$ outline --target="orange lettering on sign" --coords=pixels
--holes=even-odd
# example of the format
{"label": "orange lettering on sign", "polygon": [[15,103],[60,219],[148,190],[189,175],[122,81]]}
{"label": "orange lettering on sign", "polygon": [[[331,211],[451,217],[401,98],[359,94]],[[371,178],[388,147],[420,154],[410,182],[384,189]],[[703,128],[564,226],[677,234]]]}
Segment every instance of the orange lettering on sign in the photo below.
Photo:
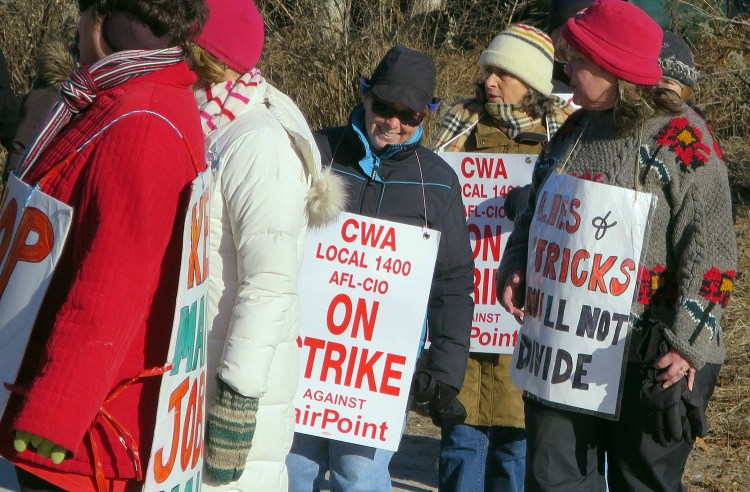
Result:
{"label": "orange lettering on sign", "polygon": [[[209,203],[208,196],[208,191],[200,199],[198,203],[194,205],[191,211],[191,246],[189,259],[188,278],[188,289],[192,288],[196,285],[200,285],[208,276],[208,218],[207,208]],[[201,235],[204,239],[203,244],[202,255],[199,254],[199,250]]]}
{"label": "orange lettering on sign", "polygon": [[[7,259],[0,274],[0,297],[2,295],[18,262],[38,263],[45,259],[50,253],[54,244],[54,232],[49,218],[39,209],[29,207],[24,210],[18,229],[13,239]],[[11,209],[11,205],[15,205],[15,201],[11,201],[5,212],[0,219],[0,230],[6,231]],[[4,256],[7,243],[4,235],[0,248],[0,259]],[[32,233],[36,235],[36,241],[30,244],[26,242],[32,237]],[[15,217],[15,211],[12,216]]]}
{"label": "orange lettering on sign", "polygon": [[182,399],[189,389],[189,378],[186,378],[171,394],[169,400],[169,410],[174,409],[174,419],[173,434],[169,458],[165,465],[163,461],[163,447],[155,453],[154,475],[156,483],[162,483],[167,480],[171,473],[174,466],[179,443],[181,415],[182,411]]}
{"label": "orange lettering on sign", "polygon": [[[191,385],[191,377],[185,378],[169,397],[169,410],[174,412],[173,430],[169,456],[166,465],[163,461],[164,448],[159,449],[155,454],[154,476],[157,483],[163,483],[172,475],[178,453],[180,457],[180,467],[182,471],[195,468],[203,451],[205,386],[206,372],[202,371],[199,377],[194,378]],[[183,408],[185,409],[183,418]],[[183,398],[185,402],[183,407]]]}

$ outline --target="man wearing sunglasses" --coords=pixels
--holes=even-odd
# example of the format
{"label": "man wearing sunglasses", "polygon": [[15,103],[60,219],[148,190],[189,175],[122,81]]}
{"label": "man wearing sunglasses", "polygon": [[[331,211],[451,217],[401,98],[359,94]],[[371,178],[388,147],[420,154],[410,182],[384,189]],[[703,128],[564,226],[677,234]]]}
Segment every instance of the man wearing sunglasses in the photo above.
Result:
{"label": "man wearing sunglasses", "polygon": [[[440,104],[433,96],[436,83],[434,62],[428,55],[396,45],[381,60],[370,79],[361,79],[363,102],[354,108],[346,126],[323,129],[315,134],[323,164],[331,166],[347,182],[348,212],[438,230],[441,234],[426,316],[431,346],[422,367],[415,373],[412,384],[412,395],[418,405],[427,410],[436,426],[448,426],[463,422],[467,413],[456,397],[462,385],[467,364],[473,307],[472,293],[474,264],[469,241],[460,187],[456,174],[441,158],[420,144],[423,136],[422,120]],[[388,466],[393,452],[301,434],[296,434],[288,461],[290,492],[318,491],[329,468],[331,491],[391,492],[391,484]]]}

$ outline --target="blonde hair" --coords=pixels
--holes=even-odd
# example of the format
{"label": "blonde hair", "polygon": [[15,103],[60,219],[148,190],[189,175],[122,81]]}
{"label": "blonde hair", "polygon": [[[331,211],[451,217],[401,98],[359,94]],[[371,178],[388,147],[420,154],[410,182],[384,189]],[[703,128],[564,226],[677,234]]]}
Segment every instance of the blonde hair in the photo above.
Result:
{"label": "blonde hair", "polygon": [[191,54],[190,60],[191,68],[198,76],[201,82],[212,85],[221,82],[225,81],[225,75],[226,65],[213,55],[196,44],[192,42],[189,46]]}

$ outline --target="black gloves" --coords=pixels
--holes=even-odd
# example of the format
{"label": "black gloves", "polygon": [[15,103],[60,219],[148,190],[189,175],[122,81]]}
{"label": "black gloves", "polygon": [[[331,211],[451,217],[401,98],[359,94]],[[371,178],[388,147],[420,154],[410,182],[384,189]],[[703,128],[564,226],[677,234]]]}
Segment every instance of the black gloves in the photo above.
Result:
{"label": "black gloves", "polygon": [[661,382],[653,379],[646,379],[641,390],[641,402],[643,406],[643,413],[646,432],[651,435],[654,440],[663,446],[669,445],[672,441],[676,442],[682,439],[682,416],[684,412],[681,403],[681,387],[684,379],[664,390]]}
{"label": "black gloves", "polygon": [[425,371],[417,371],[413,377],[411,390],[418,407],[426,408],[434,424],[439,427],[450,426],[463,423],[467,416],[465,408],[457,398],[457,391],[451,387],[442,383]]}
{"label": "black gloves", "polygon": [[664,389],[661,382],[651,378],[646,378],[641,391],[641,400],[646,432],[651,435],[654,440],[664,447],[682,440],[691,442],[697,437],[706,436],[707,430],[703,399],[696,387],[691,392],[687,387],[687,379],[683,378],[668,388]]}
{"label": "black gloves", "polygon": [[517,215],[524,211],[528,203],[528,199],[530,192],[530,185],[526,185],[524,186],[511,188],[507,193],[504,204],[504,208],[506,215],[509,220],[514,221]]}
{"label": "black gloves", "polygon": [[686,383],[682,393],[682,401],[686,410],[687,426],[683,420],[683,438],[689,441],[693,441],[698,437],[704,437],[708,432],[708,425],[705,414],[705,409],[706,403],[694,383],[693,391],[689,391]]}

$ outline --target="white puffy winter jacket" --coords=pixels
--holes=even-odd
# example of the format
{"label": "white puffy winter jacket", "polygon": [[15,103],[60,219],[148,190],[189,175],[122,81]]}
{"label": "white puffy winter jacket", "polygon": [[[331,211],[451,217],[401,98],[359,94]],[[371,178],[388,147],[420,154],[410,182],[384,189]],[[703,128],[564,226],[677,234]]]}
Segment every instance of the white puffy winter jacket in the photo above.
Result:
{"label": "white puffy winter jacket", "polygon": [[[203,491],[287,491],[286,457],[292,442],[294,427],[294,409],[292,403],[298,380],[298,350],[295,342],[298,331],[298,280],[306,224],[330,219],[338,205],[313,203],[329,193],[315,193],[316,183],[331,178],[320,173],[320,157],[306,121],[291,100],[267,83],[263,83],[238,118],[206,136],[207,161],[211,164],[212,155],[222,156],[215,177],[216,184],[211,201],[208,321],[209,325],[207,357],[207,407],[214,401],[217,375],[242,395],[259,398],[255,433],[245,469],[239,481],[226,485],[212,485],[209,477],[204,476]],[[331,217],[320,217],[327,212]]]}

